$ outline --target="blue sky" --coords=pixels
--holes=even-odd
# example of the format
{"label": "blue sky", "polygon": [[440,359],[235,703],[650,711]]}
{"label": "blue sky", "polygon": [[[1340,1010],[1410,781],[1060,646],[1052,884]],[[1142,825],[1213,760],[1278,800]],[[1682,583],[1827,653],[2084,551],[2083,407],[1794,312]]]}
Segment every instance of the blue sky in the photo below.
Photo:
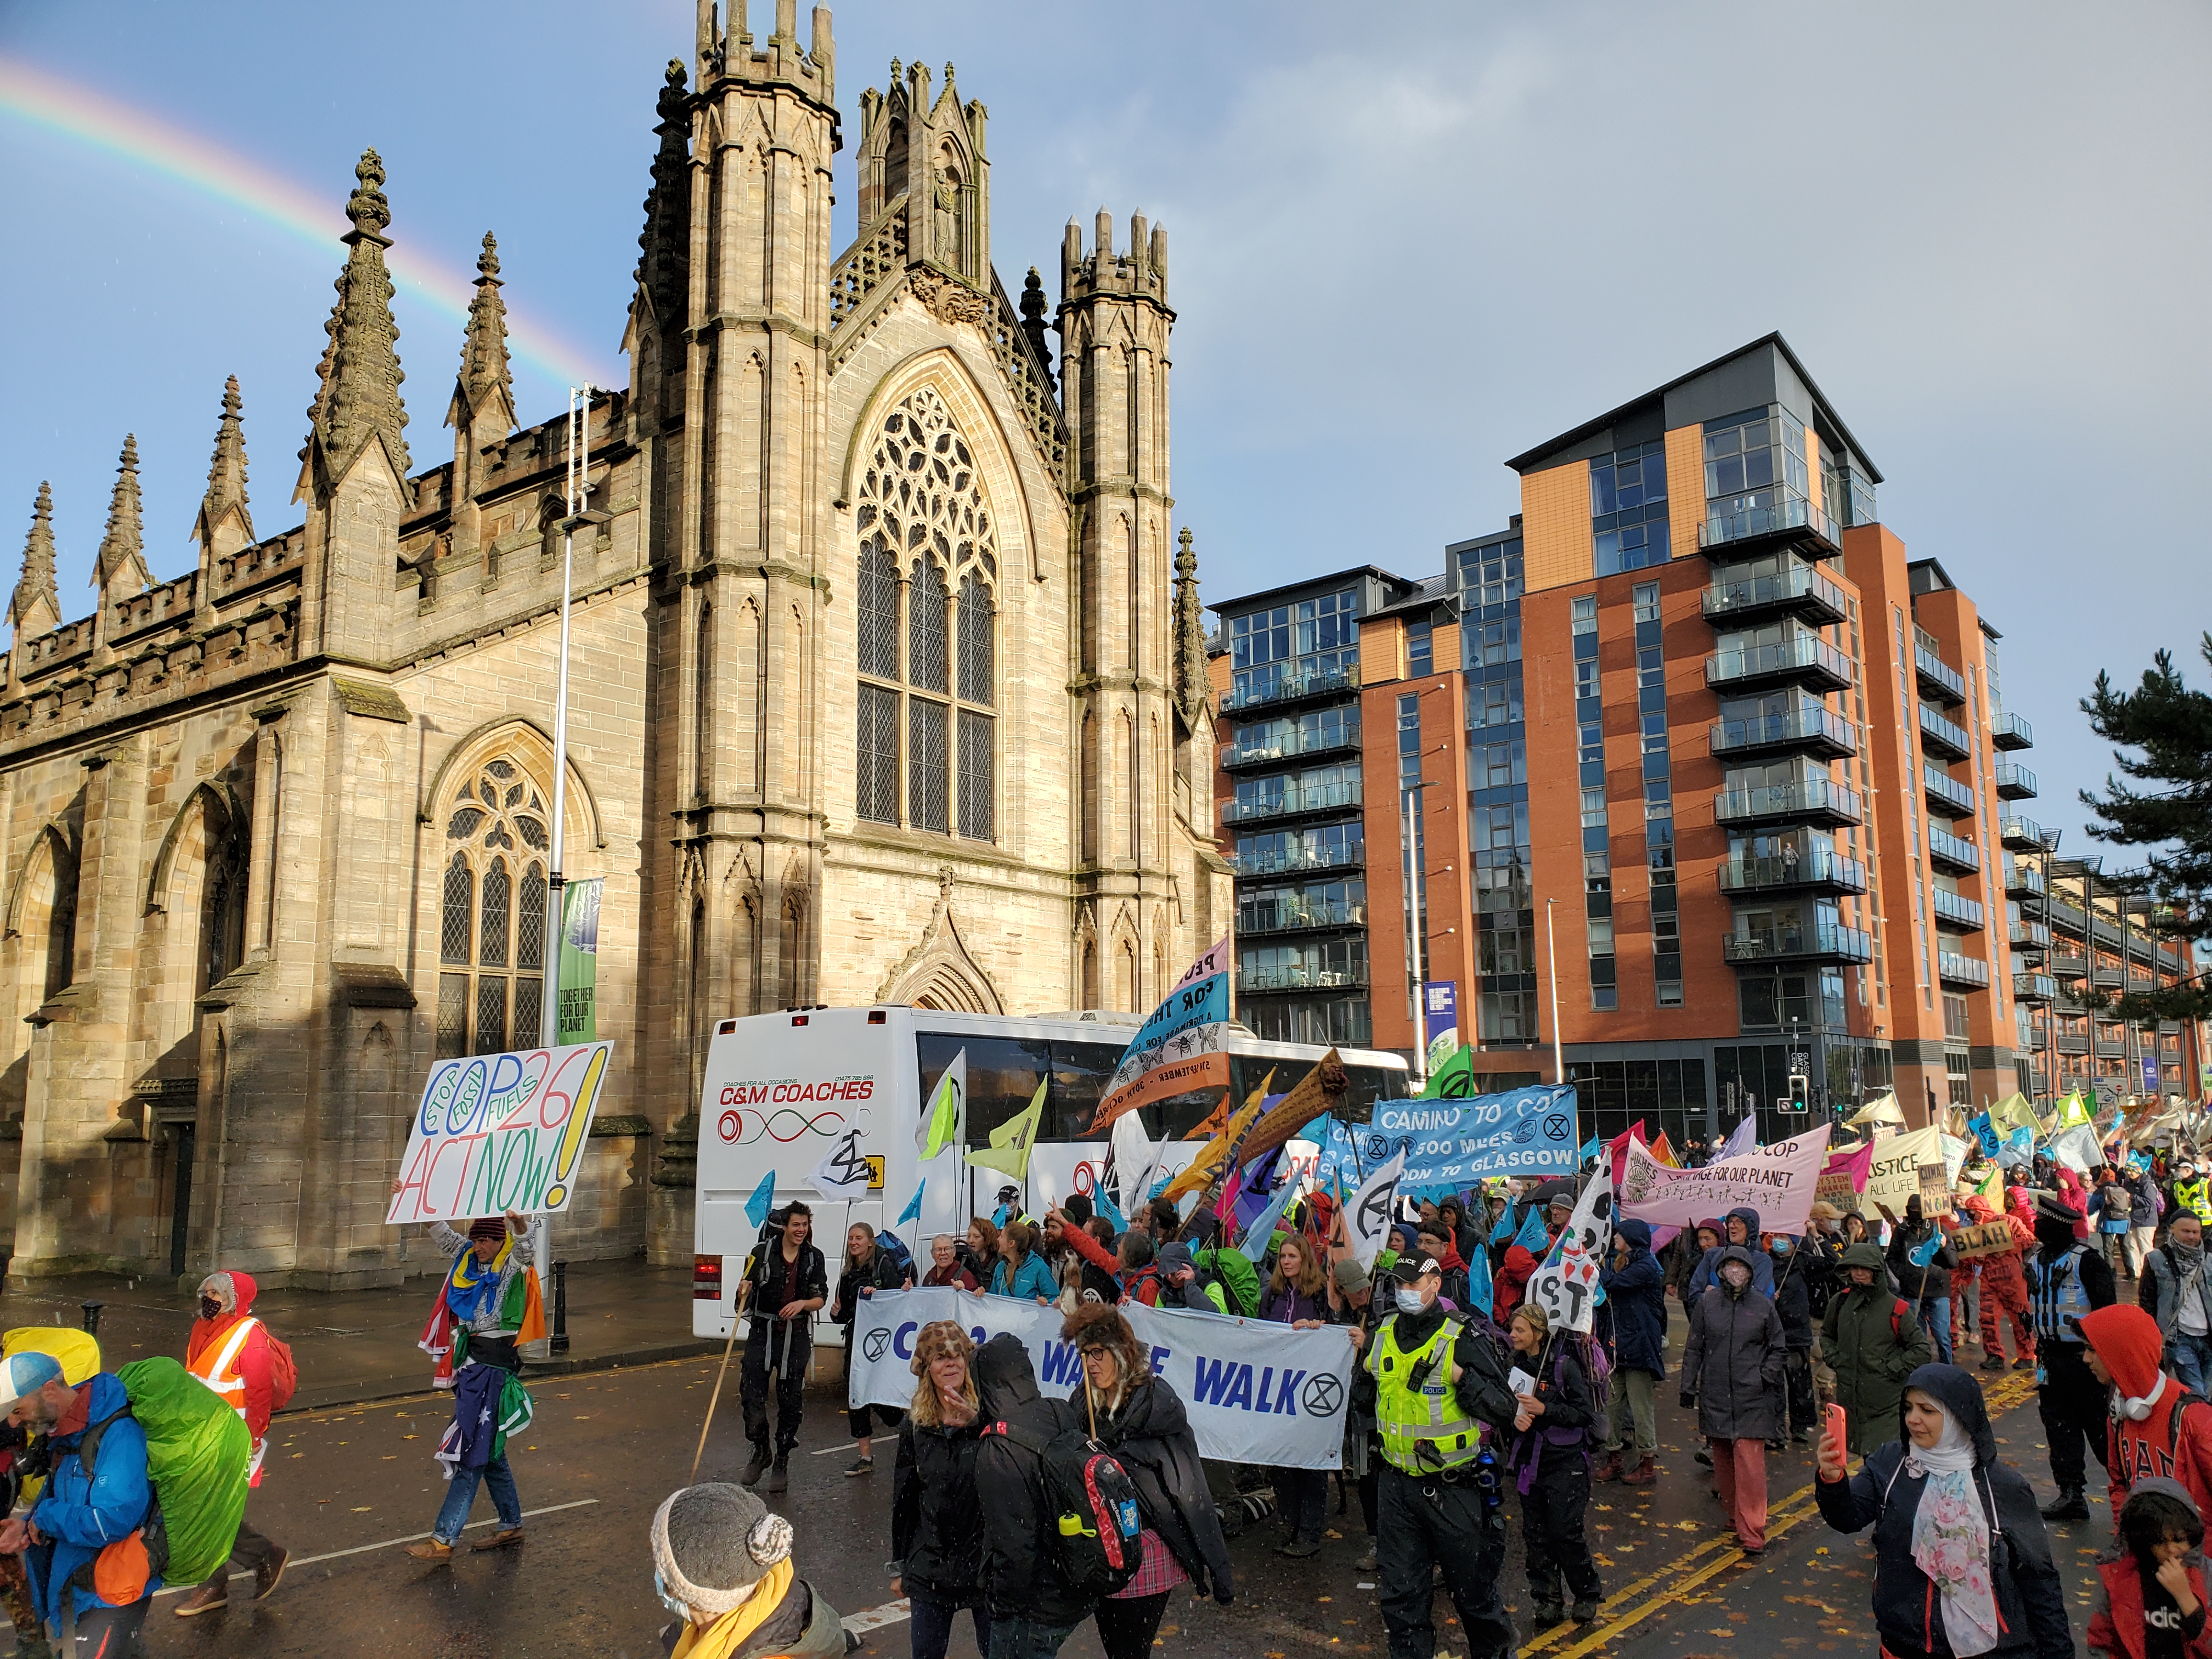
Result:
{"label": "blue sky", "polygon": [[[994,260],[1011,290],[1033,263],[1054,289],[1060,229],[1070,215],[1141,210],[1169,230],[1175,331],[1175,491],[1212,599],[1351,562],[1433,573],[1445,543],[1498,527],[1517,499],[1502,459],[1772,328],[1784,332],[1886,474],[1881,515],[1917,556],[1937,556],[2003,632],[2007,706],[2035,722],[2043,799],[2024,808],[2080,840],[2072,791],[2107,763],[2073,705],[2099,665],[2132,678],[2159,644],[2189,660],[2212,612],[2197,395],[2212,366],[2203,281],[2212,237],[2202,167],[2212,150],[2212,18],[2198,5],[1777,5],[997,3],[934,9],[872,3],[837,8],[841,241],[851,230],[860,92],[917,55],[989,107]],[[499,234],[508,295],[617,378],[661,64],[688,54],[692,8],[663,0],[322,7],[0,0],[0,56],[96,88],[343,203],[363,144],[384,154],[397,240],[465,270],[484,229]],[[258,529],[283,530],[340,247],[316,248],[200,193],[1,112],[0,535],[20,537],[39,480],[53,480],[65,611],[81,615],[122,434],[138,435],[150,562],[160,577],[185,570],[225,374],[241,377]],[[459,325],[407,297],[398,307],[417,465],[441,458]],[[562,386],[527,370],[516,386],[526,422],[558,412]]]}

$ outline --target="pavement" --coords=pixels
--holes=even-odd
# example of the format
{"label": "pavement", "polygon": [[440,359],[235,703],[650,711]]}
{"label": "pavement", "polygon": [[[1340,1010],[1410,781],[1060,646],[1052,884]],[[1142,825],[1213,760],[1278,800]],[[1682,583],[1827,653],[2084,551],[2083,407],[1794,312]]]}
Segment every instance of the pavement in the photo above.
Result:
{"label": "pavement", "polygon": [[[450,1410],[430,1394],[288,1416],[274,1430],[268,1477],[249,1508],[253,1523],[294,1550],[294,1564],[274,1596],[254,1603],[243,1577],[228,1609],[185,1621],[173,1617],[174,1592],[157,1601],[147,1638],[150,1654],[257,1658],[346,1653],[445,1659],[567,1655],[650,1659],[668,1617],[655,1595],[647,1540],[651,1515],[666,1493],[689,1481],[720,1354],[539,1381],[536,1420],[512,1449],[529,1538],[520,1548],[425,1565],[405,1555],[403,1545],[427,1532],[444,1492],[429,1455]],[[1601,1484],[1589,1514],[1608,1596],[1598,1625],[1530,1631],[1516,1518],[1503,1594],[1527,1638],[1522,1651],[1550,1659],[1871,1651],[1869,1543],[1830,1533],[1813,1509],[1811,1453],[1792,1449],[1771,1460],[1772,1543],[1756,1562],[1735,1548],[1705,1471],[1692,1462],[1689,1419],[1661,1391],[1662,1481],[1644,1490]],[[1352,1565],[1364,1545],[1355,1495],[1316,1559],[1294,1563],[1273,1554],[1273,1522],[1233,1543],[1240,1594],[1231,1609],[1176,1593],[1158,1638],[1162,1653],[1252,1659],[1387,1652],[1373,1578]],[[789,1492],[769,1501],[794,1522],[799,1571],[862,1635],[864,1654],[902,1659],[909,1631],[887,1579],[893,1442],[879,1437],[876,1473],[853,1480],[842,1404],[832,1388],[811,1391]],[[2024,1376],[1990,1376],[2003,1454],[2049,1494],[2042,1436]],[[2090,1556],[2111,1534],[2100,1493],[2091,1521],[2051,1529],[2080,1635],[2087,1628]],[[746,1456],[732,1376],[717,1407],[699,1478],[732,1479]],[[1100,1659],[1095,1632],[1085,1626],[1062,1650],[1072,1659]],[[1454,1654],[1465,1646],[1440,1595],[1438,1632]],[[489,1497],[478,1497],[472,1539],[491,1531]],[[969,1626],[954,1635],[955,1659],[976,1659]]]}
{"label": "pavement", "polygon": [[[291,1346],[301,1376],[292,1413],[413,1393],[427,1386],[432,1361],[416,1346],[437,1286],[428,1276],[400,1288],[335,1292],[274,1289],[261,1292],[252,1310]],[[691,1285],[689,1268],[656,1268],[641,1261],[574,1262],[566,1270],[568,1352],[526,1366],[527,1376],[551,1376],[649,1363],[720,1350],[691,1334]],[[177,1289],[174,1279],[86,1273],[33,1281],[33,1287],[0,1292],[0,1331],[29,1324],[82,1326],[86,1302],[100,1301],[98,1334],[108,1370],[155,1353],[181,1357],[198,1304],[196,1293]]]}

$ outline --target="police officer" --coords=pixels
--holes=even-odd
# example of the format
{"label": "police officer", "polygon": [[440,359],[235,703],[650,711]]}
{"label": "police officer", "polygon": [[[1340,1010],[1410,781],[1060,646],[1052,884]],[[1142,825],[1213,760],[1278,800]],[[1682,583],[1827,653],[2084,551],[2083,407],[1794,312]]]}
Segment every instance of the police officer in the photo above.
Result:
{"label": "police officer", "polygon": [[2207,1190],[2211,1185],[2190,1161],[2185,1159],[2179,1166],[2172,1191],[2176,1207],[2196,1214],[2201,1222],[2212,1221],[2212,1190]]}
{"label": "police officer", "polygon": [[1515,1652],[1516,1631],[1504,1613],[1499,1590],[1506,1551],[1506,1524],[1497,1465],[1482,1445],[1484,1427],[1508,1432],[1517,1410],[1504,1360],[1493,1342],[1438,1305],[1443,1268],[1433,1257],[1421,1260],[1413,1277],[1394,1291],[1395,1310],[1376,1329],[1363,1364],[1376,1385],[1376,1414],[1384,1462],[1379,1478],[1376,1552],[1380,1561],[1381,1601],[1391,1659],[1431,1659],[1439,1648],[1431,1615],[1437,1567],[1475,1659],[1500,1659]]}
{"label": "police officer", "polygon": [[2116,1299],[2112,1270],[2102,1257],[2074,1236],[2082,1212],[2048,1195],[2038,1198],[2034,1227],[2039,1249],[2026,1268],[2037,1340],[2039,1406],[2057,1495],[2040,1513],[2048,1520],[2087,1520],[2084,1442],[2103,1464],[2109,1390],[2088,1370],[2085,1341],[2076,1321],[2094,1309],[2109,1305]]}

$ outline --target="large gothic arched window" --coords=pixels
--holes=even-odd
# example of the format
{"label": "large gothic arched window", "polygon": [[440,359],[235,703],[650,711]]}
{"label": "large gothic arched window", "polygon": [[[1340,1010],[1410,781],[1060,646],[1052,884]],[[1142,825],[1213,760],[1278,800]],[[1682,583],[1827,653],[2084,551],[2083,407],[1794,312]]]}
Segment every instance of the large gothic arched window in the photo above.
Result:
{"label": "large gothic arched window", "polygon": [[447,856],[441,890],[441,954],[436,1045],[439,1058],[536,1046],[541,1031],[549,817],[539,785],[512,758],[496,757],[483,762],[461,786],[453,803],[447,830]]}
{"label": "large gothic arched window", "polygon": [[860,818],[984,842],[995,838],[995,532],[968,443],[939,395],[927,386],[909,395],[886,417],[871,454],[860,495],[856,526],[860,533],[856,810]]}

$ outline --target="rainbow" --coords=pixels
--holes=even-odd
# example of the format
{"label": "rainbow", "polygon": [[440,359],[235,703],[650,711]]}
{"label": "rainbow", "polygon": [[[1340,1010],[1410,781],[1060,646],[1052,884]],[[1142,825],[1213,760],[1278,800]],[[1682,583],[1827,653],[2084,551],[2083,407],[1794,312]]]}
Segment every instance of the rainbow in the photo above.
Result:
{"label": "rainbow", "polygon": [[[318,198],[295,181],[184,128],[17,60],[0,54],[0,112],[139,171],[185,186],[270,225],[328,258],[333,276],[343,254],[336,240],[348,227],[339,207],[352,181],[325,198]],[[606,385],[609,368],[542,323],[529,319],[508,300],[510,346],[518,362],[556,386]],[[475,277],[398,242],[386,257],[396,285],[457,322],[466,319]]]}

